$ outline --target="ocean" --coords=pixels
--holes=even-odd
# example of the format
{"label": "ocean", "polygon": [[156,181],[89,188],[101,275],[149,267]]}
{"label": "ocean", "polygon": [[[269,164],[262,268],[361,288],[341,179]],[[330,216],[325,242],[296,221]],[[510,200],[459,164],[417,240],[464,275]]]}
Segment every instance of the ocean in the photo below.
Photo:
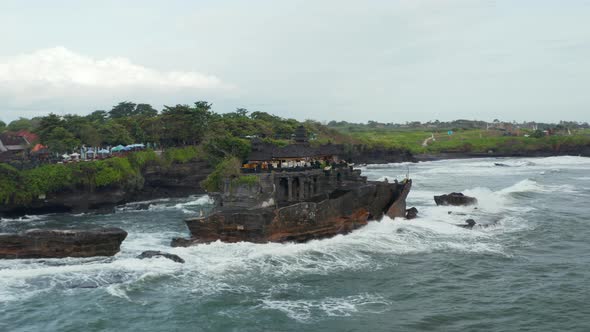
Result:
{"label": "ocean", "polygon": [[[172,237],[189,235],[182,219],[210,210],[212,202],[207,196],[155,200],[124,205],[111,214],[55,214],[0,220],[0,232],[12,232],[35,228],[70,228],[106,226],[121,227],[130,233],[116,257],[16,260],[0,260],[0,331],[430,331],[590,331],[590,158],[574,157],[469,159],[364,166],[363,172],[370,180],[403,179],[409,171],[414,186],[408,198],[408,207],[416,206],[419,211],[418,219],[406,220],[385,218],[347,235],[300,244],[213,243],[186,248],[170,248]],[[477,207],[437,207],[432,195],[461,191],[480,200]],[[145,250],[160,250],[180,255],[187,263],[179,264],[163,258],[139,260],[135,257]],[[471,231],[457,226],[470,217],[478,223]]]}

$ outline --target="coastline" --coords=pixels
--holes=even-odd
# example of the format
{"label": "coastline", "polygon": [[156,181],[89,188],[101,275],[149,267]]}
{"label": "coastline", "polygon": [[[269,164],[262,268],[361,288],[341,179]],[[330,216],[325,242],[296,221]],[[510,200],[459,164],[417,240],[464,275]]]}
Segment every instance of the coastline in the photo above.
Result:
{"label": "coastline", "polygon": [[[105,213],[111,212],[116,206],[132,202],[171,197],[179,197],[206,193],[199,184],[214,170],[205,162],[193,162],[186,164],[175,164],[172,168],[149,167],[141,174],[144,180],[142,187],[135,190],[126,190],[116,187],[105,188],[97,191],[90,191],[76,190],[64,192],[49,193],[46,198],[37,200],[27,206],[19,205],[0,205],[0,217],[19,217],[27,215],[37,215],[51,213],[84,213],[88,212]],[[376,149],[357,152],[350,157],[359,163],[375,164],[436,161],[458,159],[523,157],[537,158],[557,156],[577,156],[590,157],[590,146],[584,146],[557,152],[551,151],[527,151],[512,153],[489,153],[449,152],[434,154],[419,154],[413,155],[406,151]]]}
{"label": "coastline", "polygon": [[414,162],[434,161],[458,159],[492,158],[537,158],[563,156],[575,156],[590,157],[590,147],[584,147],[584,149],[569,151],[556,152],[550,151],[528,151],[512,153],[482,153],[460,152],[448,152],[436,154],[419,154],[413,155]]}

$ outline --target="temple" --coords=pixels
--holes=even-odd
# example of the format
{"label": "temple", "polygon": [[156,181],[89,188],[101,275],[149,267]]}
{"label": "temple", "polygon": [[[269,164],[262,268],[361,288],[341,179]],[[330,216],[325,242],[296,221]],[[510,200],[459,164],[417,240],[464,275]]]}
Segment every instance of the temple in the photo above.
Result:
{"label": "temple", "polygon": [[292,202],[303,201],[321,195],[325,195],[339,188],[366,182],[366,177],[361,176],[361,170],[353,170],[353,166],[338,157],[342,149],[338,146],[330,144],[317,147],[310,146],[305,128],[301,125],[296,131],[294,138],[294,143],[283,147],[278,147],[255,138],[252,143],[252,151],[241,170],[244,175],[257,176],[256,185],[240,186],[240,179],[225,179],[224,189],[222,194],[224,206],[253,207],[260,207],[272,205],[279,206]]}
{"label": "temple", "polygon": [[209,215],[185,220],[191,234],[191,239],[174,239],[172,246],[184,246],[215,241],[233,242],[246,241],[259,243],[292,241],[300,242],[347,233],[366,224],[370,220],[379,219],[386,214],[393,218],[406,216],[406,198],[411,187],[411,180],[396,182],[368,181],[359,171],[339,157],[339,148],[333,145],[314,147],[309,145],[304,128],[300,127],[295,135],[293,144],[282,147],[276,147],[258,140],[252,143],[252,151],[239,176],[225,178],[222,193],[209,193],[216,197],[217,206]]}

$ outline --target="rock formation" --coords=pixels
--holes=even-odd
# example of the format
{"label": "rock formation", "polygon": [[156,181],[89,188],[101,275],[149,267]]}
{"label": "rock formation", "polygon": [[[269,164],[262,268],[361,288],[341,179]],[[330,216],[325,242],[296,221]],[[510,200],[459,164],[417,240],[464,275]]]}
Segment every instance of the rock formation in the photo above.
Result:
{"label": "rock formation", "polygon": [[417,208],[413,207],[411,208],[406,210],[405,218],[410,220],[411,219],[415,219],[417,216],[418,212]]}
{"label": "rock formation", "polygon": [[91,257],[94,256],[112,256],[119,252],[121,243],[127,237],[127,232],[119,228],[107,228],[101,229],[80,230],[35,229],[16,234],[0,234],[0,258],[9,259],[35,258]]}
{"label": "rock formation", "polygon": [[472,229],[476,224],[476,222],[472,219],[468,219],[466,220],[465,221],[466,224],[464,224],[456,225],[456,226],[468,229]]}
{"label": "rock formation", "polygon": [[[199,243],[206,243],[219,240],[226,242],[236,242],[245,241],[258,243],[291,241],[300,242],[348,233],[367,224],[369,220],[381,218],[397,200],[404,200],[411,185],[411,180],[401,184],[378,182],[372,182],[334,191],[327,195],[320,195],[305,201],[297,202],[278,208],[273,207],[248,209],[224,209],[204,218],[196,218],[185,220],[192,235],[192,239],[173,239],[172,246],[187,246]],[[401,217],[405,216],[405,205]],[[408,189],[404,195],[404,188]]]}
{"label": "rock formation", "polygon": [[177,255],[164,252],[160,251],[155,251],[149,250],[151,251],[145,251],[140,254],[137,258],[142,259],[157,257],[163,257],[171,260],[178,263],[185,263],[184,259],[183,259]]}
{"label": "rock formation", "polygon": [[467,196],[461,193],[457,193],[453,192],[453,193],[438,196],[434,196],[435,203],[438,205],[449,205],[460,206],[477,204],[477,199],[473,197]]}

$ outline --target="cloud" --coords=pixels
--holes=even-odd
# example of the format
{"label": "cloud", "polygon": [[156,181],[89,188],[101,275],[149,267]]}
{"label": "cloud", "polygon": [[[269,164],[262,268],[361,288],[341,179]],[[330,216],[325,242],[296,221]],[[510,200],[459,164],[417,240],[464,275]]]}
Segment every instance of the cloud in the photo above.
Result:
{"label": "cloud", "polygon": [[215,76],[192,71],[164,71],[139,65],[124,57],[108,57],[99,59],[74,52],[62,46],[39,50],[32,53],[0,58],[0,120],[9,121],[21,116],[28,117],[46,114],[50,112],[63,113],[86,113],[96,109],[107,109],[124,99],[138,102],[151,103],[156,107],[160,107],[164,104],[191,103],[197,100],[214,100],[222,96],[232,96],[237,92],[237,88]]}
{"label": "cloud", "polygon": [[22,85],[44,85],[57,86],[74,85],[84,87],[109,88],[130,87],[175,88],[217,89],[229,87],[217,77],[196,72],[168,71],[161,71],[149,68],[133,63],[128,59],[120,57],[109,57],[102,59],[97,59],[73,52],[63,47],[52,48],[39,50],[32,53],[0,59],[0,83],[8,83]]}

